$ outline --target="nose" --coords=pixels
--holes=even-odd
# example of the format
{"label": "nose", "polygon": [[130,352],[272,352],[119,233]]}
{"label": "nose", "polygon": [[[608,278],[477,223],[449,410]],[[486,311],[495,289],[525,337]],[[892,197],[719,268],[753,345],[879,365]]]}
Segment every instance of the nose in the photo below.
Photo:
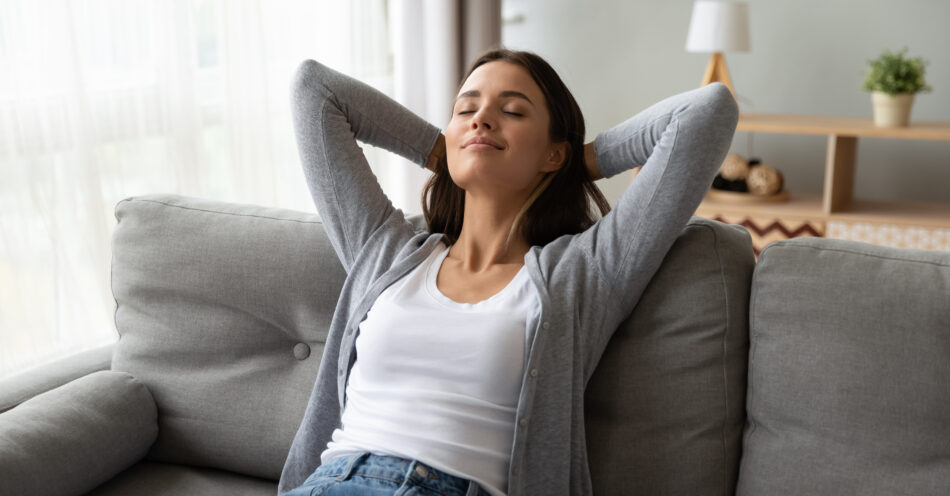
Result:
{"label": "nose", "polygon": [[476,113],[473,117],[471,121],[471,125],[473,130],[477,130],[479,127],[483,127],[487,129],[492,129],[493,125],[487,111],[483,108]]}

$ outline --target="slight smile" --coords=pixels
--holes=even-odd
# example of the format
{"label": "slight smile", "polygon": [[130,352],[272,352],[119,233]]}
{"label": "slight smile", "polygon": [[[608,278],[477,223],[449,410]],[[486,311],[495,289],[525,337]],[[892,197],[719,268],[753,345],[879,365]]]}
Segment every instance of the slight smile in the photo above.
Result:
{"label": "slight smile", "polygon": [[501,151],[500,149],[494,146],[486,144],[480,143],[473,143],[465,147],[465,149],[475,151]]}

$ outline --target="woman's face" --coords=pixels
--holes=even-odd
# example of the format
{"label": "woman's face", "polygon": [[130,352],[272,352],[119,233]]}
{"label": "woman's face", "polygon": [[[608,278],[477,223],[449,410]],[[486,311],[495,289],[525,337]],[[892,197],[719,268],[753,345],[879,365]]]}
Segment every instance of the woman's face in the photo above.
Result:
{"label": "woman's face", "polygon": [[[510,193],[528,195],[545,173],[558,169],[565,158],[565,146],[552,144],[549,137],[550,117],[543,94],[526,69],[508,62],[494,61],[480,66],[473,71],[464,83],[454,106],[452,118],[446,130],[446,158],[451,177],[458,186],[470,193],[493,195]],[[467,144],[474,137],[485,138],[499,146]]]}

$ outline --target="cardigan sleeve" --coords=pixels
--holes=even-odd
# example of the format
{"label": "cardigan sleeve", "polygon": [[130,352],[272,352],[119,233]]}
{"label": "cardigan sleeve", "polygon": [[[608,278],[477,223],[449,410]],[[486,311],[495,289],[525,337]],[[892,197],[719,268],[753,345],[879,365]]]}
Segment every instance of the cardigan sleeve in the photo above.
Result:
{"label": "cardigan sleeve", "polygon": [[[598,168],[605,178],[642,165],[642,169],[621,196],[612,211],[574,239],[582,252],[590,254],[587,263],[593,264],[602,281],[607,281],[607,288],[600,288],[600,311],[612,317],[604,326],[609,333],[632,311],[648,283],[658,269],[664,257],[698,206],[729,149],[738,119],[738,107],[728,87],[718,82],[666,98],[610,129],[595,136],[594,147]],[[598,336],[600,344],[605,344],[610,336]]]}
{"label": "cardigan sleeve", "polygon": [[[422,167],[438,138],[440,130],[389,97],[369,85],[313,60],[306,60],[297,69],[292,86],[292,111],[298,151],[307,183],[321,219],[337,255],[347,272],[373,233],[395,213],[394,207],[381,188],[356,140],[380,147],[398,154]],[[409,234],[412,225],[402,223]]]}

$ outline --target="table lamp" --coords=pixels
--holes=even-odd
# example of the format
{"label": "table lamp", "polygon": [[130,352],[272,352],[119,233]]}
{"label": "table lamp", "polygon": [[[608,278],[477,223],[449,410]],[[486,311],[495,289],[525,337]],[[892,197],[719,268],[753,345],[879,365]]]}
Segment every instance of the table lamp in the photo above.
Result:
{"label": "table lamp", "polygon": [[748,20],[748,9],[746,3],[715,0],[697,0],[694,4],[688,34],[686,48],[687,52],[713,52],[712,56],[707,66],[701,86],[717,81],[724,83],[736,98],[736,94],[729,75],[722,52],[729,51],[749,51]]}

